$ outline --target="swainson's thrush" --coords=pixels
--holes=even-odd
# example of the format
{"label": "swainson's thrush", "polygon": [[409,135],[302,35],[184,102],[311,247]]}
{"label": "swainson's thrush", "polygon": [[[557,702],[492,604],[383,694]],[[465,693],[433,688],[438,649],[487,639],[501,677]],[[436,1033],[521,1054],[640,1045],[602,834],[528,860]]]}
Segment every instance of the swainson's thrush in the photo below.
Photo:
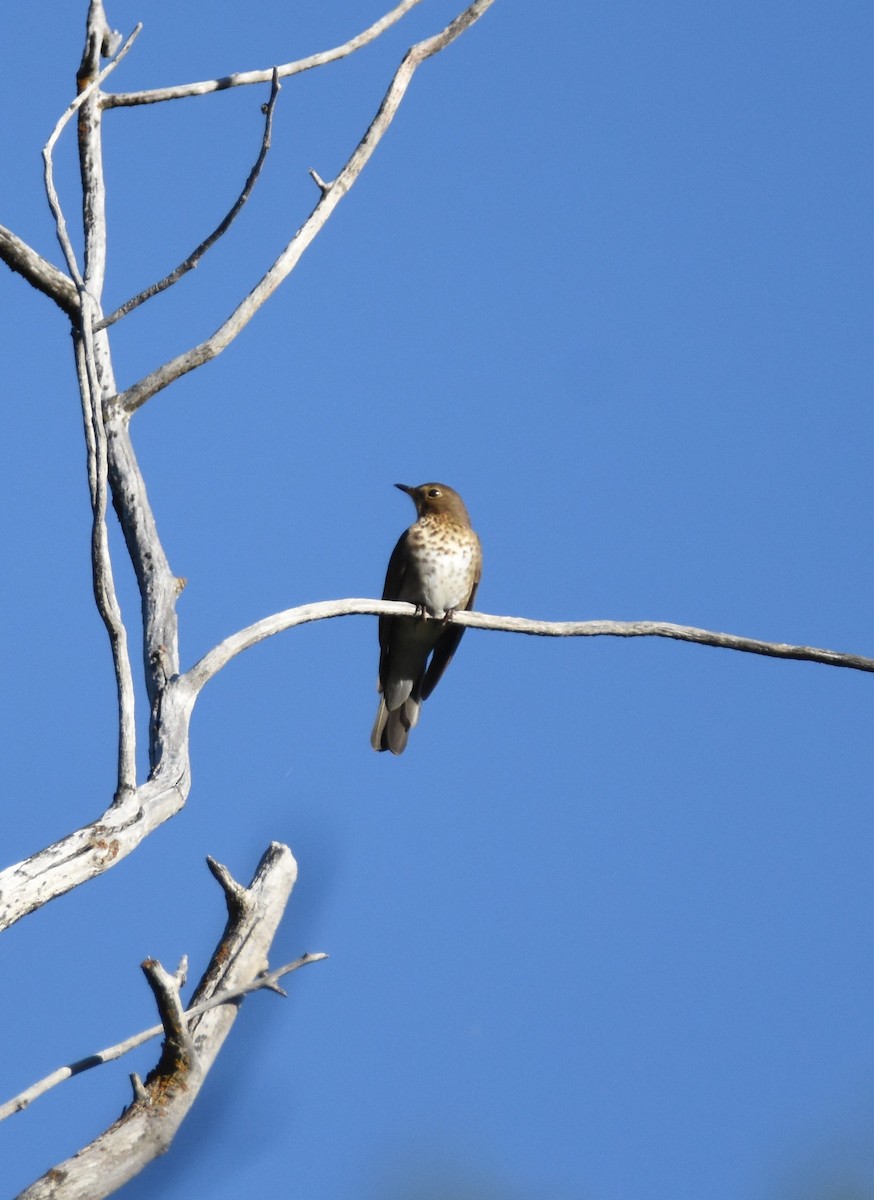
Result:
{"label": "swainson's thrush", "polygon": [[394,485],[412,497],[419,519],[400,537],[389,562],[382,598],[412,602],[422,611],[418,617],[379,617],[380,656],[378,686],[381,696],[370,742],[374,749],[400,755],[406,747],[408,734],[418,721],[421,704],[433,691],[454,654],[465,630],[449,621],[453,611],[471,609],[481,575],[481,546],[460,495],[442,483],[428,483],[417,486]]}

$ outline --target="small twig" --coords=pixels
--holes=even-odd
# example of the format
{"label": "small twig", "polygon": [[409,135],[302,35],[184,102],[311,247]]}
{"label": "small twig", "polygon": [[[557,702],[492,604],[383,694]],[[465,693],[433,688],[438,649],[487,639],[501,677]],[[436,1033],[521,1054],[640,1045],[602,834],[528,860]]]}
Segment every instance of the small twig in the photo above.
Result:
{"label": "small twig", "polygon": [[[127,634],[114,586],[106,524],[107,490],[107,455],[100,386],[93,341],[93,312],[97,302],[96,293],[88,294],[86,275],[93,284],[87,267],[84,275],[79,268],[54,180],[53,149],[63,129],[128,53],[143,26],[138,24],[113,60],[90,80],[58,120],[43,150],[44,180],[48,202],[55,221],[56,233],[79,297],[79,316],[76,354],[88,454],[88,469],[93,519],[91,545],[93,587],[98,608],[109,635],[117,684],[119,711],[119,733],[117,794],[134,789],[136,782],[134,694],[132,675],[127,649]],[[89,236],[86,220],[86,243]]]}
{"label": "small twig", "polygon": [[[631,622],[601,620],[578,622],[545,621],[511,616],[498,616],[460,610],[452,618],[457,624],[480,629],[549,637],[661,637],[779,658],[802,660],[874,673],[874,659],[825,649],[771,642],[670,623],[645,621]],[[179,684],[197,693],[211,678],[238,654],[266,638],[302,624],[349,615],[416,615],[416,606],[398,601],[347,599],[319,602],[292,608],[265,618],[228,637],[210,651],[180,678]]]}
{"label": "small twig", "polygon": [[187,1067],[193,1065],[196,1054],[194,1044],[190,1034],[180,995],[181,983],[178,975],[167,972],[159,961],[149,958],[140,965],[154,994],[165,1035],[165,1053],[171,1054],[174,1060]]}
{"label": "small twig", "polygon": [[248,907],[252,902],[247,890],[235,880],[228,869],[210,856],[206,858],[208,868],[222,889],[224,896],[230,920],[239,919],[246,913]]}
{"label": "small twig", "polygon": [[98,610],[108,633],[116,681],[119,717],[118,730],[118,749],[117,796],[136,787],[136,739],[135,692],[127,639],[127,631],[115,587],[106,518],[108,469],[107,444],[91,321],[93,300],[83,289],[80,293],[82,308],[81,336],[74,342],[87,454],[89,486],[92,510],[91,550],[93,591]]}
{"label": "small twig", "polygon": [[327,194],[330,189],[333,185],[333,181],[329,182],[325,182],[315,170],[311,168],[308,172],[320,190],[323,196]]}
{"label": "small twig", "polygon": [[[272,74],[271,68],[238,73],[222,78],[130,93],[111,93],[104,96],[102,102],[105,108],[156,103],[181,98],[206,94],[238,86],[269,82]],[[340,46],[274,68],[281,78],[286,78],[346,57],[375,40],[388,28],[397,22],[422,0],[402,0],[397,6],[366,29]]]}
{"label": "small twig", "polygon": [[212,233],[198,245],[194,251],[168,275],[124,303],[112,313],[96,323],[95,330],[101,330],[108,327],[151,298],[169,288],[190,271],[196,268],[205,254],[227,231],[246,203],[260,174],[271,144],[271,140],[274,109],[281,86],[277,69],[274,67],[270,97],[264,107],[265,126],[259,154],[241,193],[228,213]]}

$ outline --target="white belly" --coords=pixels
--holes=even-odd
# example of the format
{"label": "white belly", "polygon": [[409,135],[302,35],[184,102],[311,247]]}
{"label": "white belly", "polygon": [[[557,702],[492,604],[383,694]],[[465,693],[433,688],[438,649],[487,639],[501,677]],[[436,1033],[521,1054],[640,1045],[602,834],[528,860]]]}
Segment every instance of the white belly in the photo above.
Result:
{"label": "white belly", "polygon": [[450,547],[447,543],[431,549],[418,548],[415,559],[417,570],[408,572],[401,598],[416,604],[424,605],[431,615],[441,617],[448,611],[462,608],[466,605],[472,588],[474,547],[470,545]]}

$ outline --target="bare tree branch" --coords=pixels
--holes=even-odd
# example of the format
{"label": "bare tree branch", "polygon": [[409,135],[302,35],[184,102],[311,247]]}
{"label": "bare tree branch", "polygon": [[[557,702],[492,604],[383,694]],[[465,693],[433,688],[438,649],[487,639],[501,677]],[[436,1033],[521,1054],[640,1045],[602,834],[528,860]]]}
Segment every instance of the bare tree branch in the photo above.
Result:
{"label": "bare tree branch", "polygon": [[344,58],[375,40],[387,29],[398,21],[422,0],[403,0],[397,6],[366,29],[340,46],[278,67],[238,73],[222,78],[130,93],[110,93],[103,96],[102,103],[107,108],[154,103],[186,97],[202,95],[238,86],[269,82],[274,69],[282,79]]}
{"label": "bare tree branch", "polygon": [[205,254],[227,231],[247,201],[260,174],[270,148],[274,108],[281,88],[277,71],[274,70],[271,92],[265,108],[265,127],[259,154],[241,193],[228,213],[214,231],[180,264],[169,274],[124,303],[111,314],[96,323],[95,330],[101,330],[110,326],[140,305],[173,285],[187,273],[196,267]]}
{"label": "bare tree branch", "polygon": [[79,307],[79,298],[77,288],[70,278],[34,250],[10,230],[0,224],[0,259],[13,271],[23,276],[27,281],[54,301],[72,320],[77,318]]}
{"label": "bare tree branch", "polygon": [[133,1103],[110,1128],[71,1158],[59,1164],[20,1194],[19,1200],[98,1200],[118,1189],[168,1148],[198,1093],[238,1013],[238,1002],[207,1006],[218,994],[252,982],[266,972],[267,954],[296,879],[297,867],[289,848],[274,842],[263,856],[249,889],[241,889],[245,902],[230,906],[226,929],[194,996],[193,1007],[199,1009],[199,1015],[184,1014],[178,1001],[177,980],[151,961],[147,973],[161,998],[162,1016],[170,1028],[159,1063],[143,1084],[135,1081]]}
{"label": "bare tree branch", "polygon": [[320,199],[308,218],[270,268],[243,301],[211,337],[159,367],[117,397],[116,402],[126,413],[132,413],[153,396],[180,377],[212,360],[235,339],[259,309],[288,276],[327,221],[342,198],[352,187],[394,118],[418,66],[450,44],[484,14],[494,0],[476,0],[440,32],[416,44],[405,55],[370,126],[337,178],[329,185],[322,185]]}
{"label": "bare tree branch", "polygon": [[[548,637],[662,637],[773,657],[802,660],[874,673],[874,659],[830,650],[771,642],[670,623],[649,621],[627,622],[602,620],[592,621],[547,621],[511,616],[498,616],[459,610],[450,618],[456,623],[467,627]],[[220,670],[238,654],[268,637],[294,627],[315,621],[350,615],[416,616],[416,606],[402,602],[353,598],[307,604],[269,616],[232,635],[211,650],[179,679],[195,694]]]}

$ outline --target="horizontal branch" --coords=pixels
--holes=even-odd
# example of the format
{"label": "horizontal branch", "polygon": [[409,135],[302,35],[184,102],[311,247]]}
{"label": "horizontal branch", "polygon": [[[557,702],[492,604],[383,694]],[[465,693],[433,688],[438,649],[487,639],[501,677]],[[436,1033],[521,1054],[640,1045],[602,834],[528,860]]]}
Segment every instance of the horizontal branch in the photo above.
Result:
{"label": "horizontal branch", "polygon": [[68,276],[39,254],[10,230],[0,224],[0,259],[13,271],[19,274],[33,286],[51,299],[71,318],[76,318],[79,310],[79,297],[77,287]]}
{"label": "horizontal branch", "polygon": [[102,99],[103,106],[107,108],[148,104],[207,94],[239,86],[270,82],[274,69],[280,78],[286,78],[341,59],[350,55],[378,38],[385,30],[398,21],[422,0],[404,0],[367,28],[340,46],[276,67],[237,73],[221,78],[129,93],[108,93]]}
{"label": "horizontal branch", "polygon": [[[547,637],[661,637],[772,657],[808,661],[874,673],[874,658],[805,646],[772,642],[665,622],[643,621],[628,622],[605,620],[583,621],[547,621],[511,616],[498,616],[460,610],[451,618],[455,623],[472,628]],[[271,615],[233,634],[211,650],[182,677],[194,695],[234,657],[260,641],[291,628],[316,621],[351,615],[416,616],[416,607],[405,602],[351,598],[307,604]]]}

